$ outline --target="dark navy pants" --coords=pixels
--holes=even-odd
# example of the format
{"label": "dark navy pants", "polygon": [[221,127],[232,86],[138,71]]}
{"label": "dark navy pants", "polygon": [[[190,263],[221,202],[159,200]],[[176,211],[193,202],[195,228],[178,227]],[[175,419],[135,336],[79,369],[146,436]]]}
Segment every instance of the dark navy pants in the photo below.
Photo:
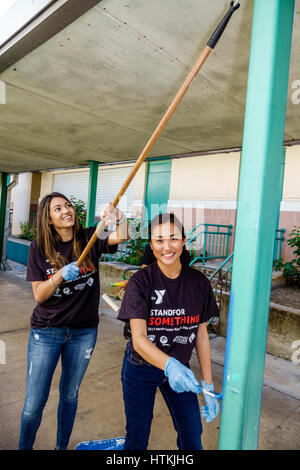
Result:
{"label": "dark navy pants", "polygon": [[178,393],[172,390],[166,377],[163,371],[151,365],[138,360],[132,353],[128,345],[124,358],[121,375],[126,418],[126,437],[124,450],[145,450],[147,449],[153,415],[154,404],[157,387],[159,388],[167,405],[170,412],[177,435],[177,445],[179,450],[201,450],[202,446],[201,442],[202,426],[199,405],[197,395],[191,392]]}

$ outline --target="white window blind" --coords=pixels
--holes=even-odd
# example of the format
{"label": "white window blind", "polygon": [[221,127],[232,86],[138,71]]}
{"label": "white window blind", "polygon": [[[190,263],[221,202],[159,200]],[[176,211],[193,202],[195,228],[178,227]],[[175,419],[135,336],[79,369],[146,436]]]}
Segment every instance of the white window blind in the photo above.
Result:
{"label": "white window blind", "polygon": [[[99,216],[101,208],[106,204],[113,201],[118,193],[122,185],[132,169],[132,166],[120,167],[103,167],[99,166],[96,199],[96,217]],[[73,196],[77,198],[85,201],[87,208],[89,178],[89,170],[84,171],[78,171],[56,174],[54,176],[53,191],[59,192],[63,194],[67,197]],[[135,181],[133,180],[126,191],[118,206],[128,217],[131,216],[131,210],[134,200],[134,193]]]}
{"label": "white window blind", "polygon": [[[99,167],[97,188],[96,205],[96,216],[100,213],[101,208],[108,202],[113,202],[121,187],[132,169],[132,166],[127,166],[125,167],[120,167],[116,168],[110,167]],[[127,189],[118,206],[126,215],[128,218],[131,214],[131,210],[134,199],[134,187],[135,183],[133,178],[133,180]]]}
{"label": "white window blind", "polygon": [[84,171],[77,171],[65,173],[55,174],[54,177],[53,191],[62,193],[67,197],[74,196],[75,198],[83,200],[87,206],[88,195],[89,175],[89,170]]}

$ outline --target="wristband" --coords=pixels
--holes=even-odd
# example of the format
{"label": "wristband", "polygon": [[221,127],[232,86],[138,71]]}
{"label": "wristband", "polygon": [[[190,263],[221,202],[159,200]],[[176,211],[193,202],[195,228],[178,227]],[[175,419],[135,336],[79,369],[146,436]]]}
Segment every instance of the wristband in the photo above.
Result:
{"label": "wristband", "polygon": [[50,282],[55,289],[58,287],[54,282],[53,277],[52,275],[49,279]]}

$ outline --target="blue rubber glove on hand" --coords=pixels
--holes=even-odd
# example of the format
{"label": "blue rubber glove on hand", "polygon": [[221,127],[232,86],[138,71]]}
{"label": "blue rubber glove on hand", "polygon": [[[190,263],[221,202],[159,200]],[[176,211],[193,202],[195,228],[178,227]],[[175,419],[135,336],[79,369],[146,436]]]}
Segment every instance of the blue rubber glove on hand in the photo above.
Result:
{"label": "blue rubber glove on hand", "polygon": [[189,368],[185,366],[179,361],[172,357],[167,360],[164,372],[169,381],[170,386],[174,391],[178,393],[187,392],[199,393],[200,386],[196,378],[193,373]]}
{"label": "blue rubber glove on hand", "polygon": [[215,398],[208,395],[204,392],[206,390],[212,392],[214,391],[214,386],[213,382],[207,385],[205,381],[201,381],[202,387],[204,391],[203,392],[204,398],[207,406],[202,406],[202,415],[205,419],[206,417],[206,422],[208,423],[214,420],[218,414],[219,410],[219,404],[218,399]]}
{"label": "blue rubber glove on hand", "polygon": [[76,266],[76,262],[73,262],[69,264],[64,266],[62,270],[62,274],[63,278],[67,281],[69,281],[73,280],[77,278],[80,272],[80,267]]}

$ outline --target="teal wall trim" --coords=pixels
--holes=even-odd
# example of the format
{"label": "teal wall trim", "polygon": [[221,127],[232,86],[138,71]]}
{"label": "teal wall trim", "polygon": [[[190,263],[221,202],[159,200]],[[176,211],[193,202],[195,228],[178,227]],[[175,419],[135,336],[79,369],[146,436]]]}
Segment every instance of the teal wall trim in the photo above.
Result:
{"label": "teal wall trim", "polygon": [[254,9],[248,83],[238,198],[234,254],[223,386],[224,390],[220,424],[219,449],[257,449],[258,440],[267,334],[274,240],[282,188],[281,170],[291,46],[294,6],[294,0],[255,0]]}
{"label": "teal wall trim", "polygon": [[169,198],[172,160],[166,158],[162,160],[149,161],[148,163],[146,187],[145,201],[145,205],[147,212],[147,217],[149,221],[159,213],[166,212]]}
{"label": "teal wall trim", "polygon": [[10,260],[20,263],[24,265],[27,265],[29,253],[29,250],[31,242],[26,240],[18,240],[10,239],[9,237],[7,244],[7,259]]}

